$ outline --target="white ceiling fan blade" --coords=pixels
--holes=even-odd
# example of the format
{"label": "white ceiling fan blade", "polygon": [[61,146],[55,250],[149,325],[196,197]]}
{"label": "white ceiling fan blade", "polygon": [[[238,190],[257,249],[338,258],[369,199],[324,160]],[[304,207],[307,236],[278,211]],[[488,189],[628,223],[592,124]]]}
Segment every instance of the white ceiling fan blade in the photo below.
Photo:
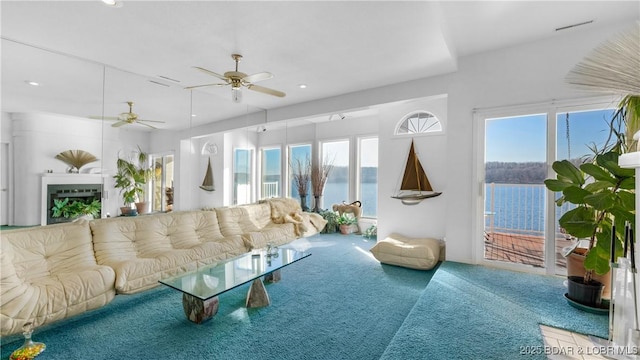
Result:
{"label": "white ceiling fan blade", "polygon": [[159,123],[165,123],[165,121],[152,120],[142,119],[137,119],[136,121],[152,122]]}
{"label": "white ceiling fan blade", "polygon": [[275,76],[271,73],[267,72],[260,72],[262,73],[258,73],[246,76],[242,79],[242,81],[248,84],[255,83],[261,81],[267,80],[272,78]]}
{"label": "white ceiling fan blade", "polygon": [[93,116],[92,116],[87,117],[91,119],[102,120],[119,120],[119,118],[115,117],[111,117]]}
{"label": "white ceiling fan blade", "polygon": [[199,85],[186,87],[183,89],[187,90],[204,87],[217,86],[219,87],[228,85],[228,83],[215,83],[213,84],[209,84]]}
{"label": "white ceiling fan blade", "polygon": [[212,76],[217,77],[222,80],[227,81],[227,78],[222,75],[219,74],[204,68],[194,66],[194,68],[199,70],[203,72]]}
{"label": "white ceiling fan blade", "polygon": [[272,89],[256,85],[251,84],[247,86],[248,89],[259,92],[279,97],[284,97],[287,95],[283,92]]}
{"label": "white ceiling fan blade", "polygon": [[118,122],[117,122],[111,125],[113,127],[119,127],[124,125],[128,123],[125,121],[120,121]]}
{"label": "white ceiling fan blade", "polygon": [[153,129],[157,129],[157,128],[151,125],[141,122],[136,122],[142,125],[146,126]]}

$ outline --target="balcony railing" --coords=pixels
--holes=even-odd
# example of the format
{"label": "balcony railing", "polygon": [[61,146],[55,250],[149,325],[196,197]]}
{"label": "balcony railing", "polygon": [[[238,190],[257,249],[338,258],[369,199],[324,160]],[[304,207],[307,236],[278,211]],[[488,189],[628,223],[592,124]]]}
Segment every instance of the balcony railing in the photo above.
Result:
{"label": "balcony railing", "polygon": [[[540,267],[544,267],[544,247],[546,204],[547,190],[543,184],[492,184],[486,184],[485,195],[485,259],[520,263]],[[562,214],[571,209],[573,205],[567,203],[560,207],[554,205],[556,217],[555,233],[556,265],[561,268],[566,266],[566,262],[560,251],[571,242],[560,231],[557,221]]]}
{"label": "balcony railing", "polygon": [[263,182],[262,185],[262,190],[261,195],[263,199],[275,197],[279,197],[279,182]]}

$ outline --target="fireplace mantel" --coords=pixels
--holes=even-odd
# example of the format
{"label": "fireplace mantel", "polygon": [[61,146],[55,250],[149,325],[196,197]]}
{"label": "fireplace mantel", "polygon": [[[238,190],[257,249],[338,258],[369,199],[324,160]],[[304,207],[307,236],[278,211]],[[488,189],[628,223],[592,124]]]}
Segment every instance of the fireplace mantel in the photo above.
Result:
{"label": "fireplace mantel", "polygon": [[48,203],[48,185],[76,185],[98,184],[102,185],[103,190],[102,193],[102,198],[105,199],[106,195],[104,189],[104,178],[109,176],[106,174],[89,174],[59,173],[43,173],[41,181],[41,225],[47,225]]}

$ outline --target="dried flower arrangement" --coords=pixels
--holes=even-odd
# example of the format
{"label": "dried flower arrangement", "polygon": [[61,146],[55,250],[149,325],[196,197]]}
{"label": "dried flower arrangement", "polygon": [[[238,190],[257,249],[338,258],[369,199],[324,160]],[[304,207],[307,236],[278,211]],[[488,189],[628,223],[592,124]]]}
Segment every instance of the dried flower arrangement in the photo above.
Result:
{"label": "dried flower arrangement", "polygon": [[309,187],[309,183],[311,180],[311,164],[309,158],[307,158],[304,160],[298,158],[290,160],[290,167],[292,172],[292,176],[299,195],[302,197],[308,194]]}

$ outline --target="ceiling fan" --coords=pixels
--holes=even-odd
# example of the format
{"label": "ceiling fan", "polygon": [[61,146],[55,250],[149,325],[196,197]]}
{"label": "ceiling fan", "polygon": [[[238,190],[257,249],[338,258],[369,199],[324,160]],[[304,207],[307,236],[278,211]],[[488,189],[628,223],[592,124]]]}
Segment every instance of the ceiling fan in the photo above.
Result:
{"label": "ceiling fan", "polygon": [[127,103],[129,106],[129,112],[124,112],[115,117],[90,116],[89,118],[94,119],[116,120],[118,121],[110,126],[115,127],[119,127],[128,124],[132,124],[137,123],[149,127],[153,129],[158,129],[146,122],[164,123],[164,121],[151,120],[139,119],[137,114],[132,112],[133,102],[129,101]]}
{"label": "ceiling fan", "polygon": [[238,71],[238,64],[243,55],[235,54],[230,55],[235,62],[235,71],[229,71],[221,75],[217,73],[201,67],[193,67],[207,74],[218,78],[224,82],[220,83],[214,83],[187,87],[184,89],[191,89],[203,87],[216,86],[220,87],[223,86],[231,85],[232,91],[232,98],[234,102],[241,102],[241,88],[246,87],[247,89],[274,96],[281,97],[287,96],[284,92],[256,85],[255,83],[273,78],[274,74],[267,72],[262,72],[250,75]]}

